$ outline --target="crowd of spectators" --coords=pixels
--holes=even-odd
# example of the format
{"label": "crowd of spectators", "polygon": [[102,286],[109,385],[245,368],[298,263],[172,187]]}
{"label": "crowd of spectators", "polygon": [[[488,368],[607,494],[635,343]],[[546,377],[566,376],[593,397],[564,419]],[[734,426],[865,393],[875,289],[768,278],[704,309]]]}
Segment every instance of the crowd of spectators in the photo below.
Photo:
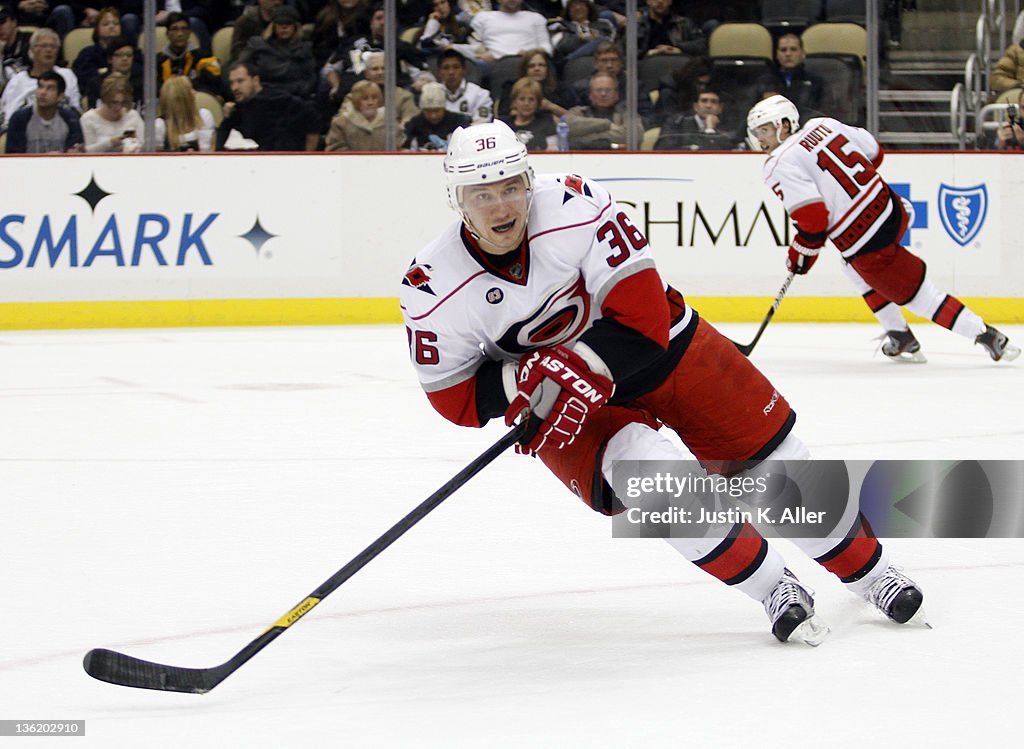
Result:
{"label": "crowd of spectators", "polygon": [[[664,131],[659,147],[672,148],[673,138],[685,137],[688,147],[743,148],[742,112],[750,105],[713,81],[708,56],[708,35],[720,22],[756,20],[756,1],[684,3],[680,0],[641,0],[638,18],[638,61],[661,56],[678,62],[656,82],[640,82],[637,121],[625,111],[626,75],[638,66],[625,60],[625,3],[621,0],[397,0],[396,77],[398,85],[394,118],[401,149],[439,150],[455,126],[501,118],[513,127],[531,150],[557,150],[556,124],[565,119],[572,149],[620,148],[627,144],[631,120],[641,131],[660,126]],[[389,120],[384,110],[385,20],[382,4],[367,0],[157,0],[157,22],[163,31],[156,55],[156,78],[159,91],[157,148],[163,150],[383,150]],[[143,112],[142,0],[0,0],[0,132],[6,132],[6,151],[137,151]],[[805,114],[823,107],[823,83],[803,70],[803,52],[798,34],[781,34],[776,40],[776,69],[758,89],[789,94]],[[74,50],[70,60],[62,40],[90,29],[92,44]]]}

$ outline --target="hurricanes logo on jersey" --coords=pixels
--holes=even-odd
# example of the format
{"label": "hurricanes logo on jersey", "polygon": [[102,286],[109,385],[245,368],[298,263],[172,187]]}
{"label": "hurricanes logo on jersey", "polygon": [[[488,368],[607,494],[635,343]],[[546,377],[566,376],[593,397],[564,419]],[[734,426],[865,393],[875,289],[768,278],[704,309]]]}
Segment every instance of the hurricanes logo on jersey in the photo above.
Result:
{"label": "hurricanes logo on jersey", "polygon": [[496,287],[493,287],[486,292],[486,301],[492,305],[500,303],[503,299],[504,295],[501,289]]}
{"label": "hurricanes logo on jersey", "polygon": [[403,278],[402,285],[409,286],[436,296],[435,292],[429,287],[430,275],[426,272],[432,269],[430,265],[422,264],[418,264],[414,261],[412,265]]}
{"label": "hurricanes logo on jersey", "polygon": [[[592,198],[592,193],[589,187],[579,175],[568,175],[563,179],[563,183],[567,189],[579,195],[585,195]],[[574,196],[568,191],[563,194],[563,205]]]}
{"label": "hurricanes logo on jersey", "polygon": [[571,285],[555,291],[545,299],[534,313],[524,320],[513,324],[497,341],[498,346],[503,350],[513,354],[520,354],[544,346],[553,346],[572,340],[582,332],[590,317],[590,296],[587,291],[582,277],[578,277]]}

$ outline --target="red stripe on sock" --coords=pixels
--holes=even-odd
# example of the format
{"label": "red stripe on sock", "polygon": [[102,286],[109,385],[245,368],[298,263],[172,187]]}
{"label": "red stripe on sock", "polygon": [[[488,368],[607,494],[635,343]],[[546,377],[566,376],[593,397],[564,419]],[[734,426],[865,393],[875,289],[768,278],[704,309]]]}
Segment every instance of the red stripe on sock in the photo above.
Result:
{"label": "red stripe on sock", "polygon": [[865,567],[874,559],[879,548],[879,543],[867,523],[860,523],[854,538],[844,550],[833,558],[821,562],[822,566],[842,579],[856,577],[863,572]]}
{"label": "red stripe on sock", "polygon": [[947,295],[939,307],[932,320],[946,329],[951,329],[957,317],[965,306],[959,300],[951,296]]}
{"label": "red stripe on sock", "polygon": [[731,542],[730,546],[711,560],[699,565],[703,570],[721,580],[726,581],[741,575],[756,562],[764,540],[758,531],[749,523],[745,523],[739,534]]}

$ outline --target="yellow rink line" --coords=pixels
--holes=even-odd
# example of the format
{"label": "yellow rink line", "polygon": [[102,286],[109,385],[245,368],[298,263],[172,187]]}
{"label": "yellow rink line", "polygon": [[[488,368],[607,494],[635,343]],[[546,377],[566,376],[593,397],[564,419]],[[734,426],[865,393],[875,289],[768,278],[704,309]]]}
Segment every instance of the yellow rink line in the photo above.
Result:
{"label": "yellow rink line", "polygon": [[[211,326],[322,325],[401,323],[397,298],[321,298],[317,299],[255,299],[136,301],[48,302],[0,303],[0,330],[30,329],[127,328]],[[789,297],[781,306],[774,320],[782,322],[871,322],[875,320],[859,297]],[[714,322],[760,322],[771,305],[770,297],[686,297],[705,319]],[[1024,298],[964,298],[964,302],[992,324],[1024,323]],[[908,313],[910,321],[918,319]]]}

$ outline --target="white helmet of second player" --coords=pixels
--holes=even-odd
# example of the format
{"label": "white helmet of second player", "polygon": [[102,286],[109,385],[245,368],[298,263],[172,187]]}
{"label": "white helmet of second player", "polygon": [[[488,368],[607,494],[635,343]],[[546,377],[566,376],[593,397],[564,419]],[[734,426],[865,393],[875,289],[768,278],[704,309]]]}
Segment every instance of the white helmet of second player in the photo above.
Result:
{"label": "white helmet of second player", "polygon": [[748,142],[755,151],[760,151],[761,147],[755,135],[755,130],[762,125],[769,124],[774,126],[778,140],[782,141],[780,130],[783,121],[788,120],[790,124],[790,133],[795,132],[799,127],[799,114],[795,105],[788,99],[781,95],[773,95],[759,102],[752,107],[747,116],[747,132]]}
{"label": "white helmet of second player", "polygon": [[456,129],[450,137],[444,164],[449,205],[466,219],[460,204],[461,199],[460,188],[469,185],[484,184],[501,181],[517,175],[525,175],[525,187],[532,195],[533,173],[527,159],[527,148],[504,122],[495,121]]}

